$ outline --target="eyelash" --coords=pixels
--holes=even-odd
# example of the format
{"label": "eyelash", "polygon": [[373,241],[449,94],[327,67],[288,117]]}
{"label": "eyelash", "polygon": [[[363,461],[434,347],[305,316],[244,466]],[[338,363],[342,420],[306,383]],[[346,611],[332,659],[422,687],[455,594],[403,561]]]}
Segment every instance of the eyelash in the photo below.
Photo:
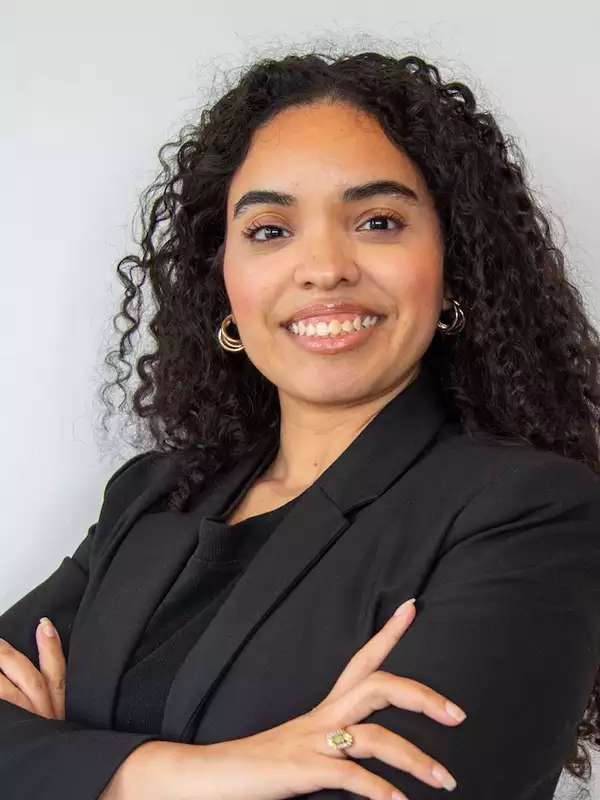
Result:
{"label": "eyelash", "polygon": [[[263,228],[268,229],[284,230],[283,226],[264,224],[251,224],[241,232],[242,234],[253,243],[259,243],[263,244],[283,237],[277,236],[270,239],[258,240],[254,238],[255,233]],[[400,230],[408,227],[403,218],[398,215],[387,212],[380,214],[375,214],[360,224],[364,224],[376,219],[390,219],[398,225]],[[377,232],[377,230],[382,233],[393,233],[395,229],[373,229],[369,232]]]}

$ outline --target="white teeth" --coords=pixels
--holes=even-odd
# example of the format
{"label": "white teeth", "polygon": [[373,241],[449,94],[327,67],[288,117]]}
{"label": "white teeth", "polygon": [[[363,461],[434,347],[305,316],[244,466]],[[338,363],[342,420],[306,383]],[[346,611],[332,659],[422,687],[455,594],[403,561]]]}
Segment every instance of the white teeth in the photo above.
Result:
{"label": "white teeth", "polygon": [[341,334],[355,331],[359,331],[362,327],[367,328],[376,324],[379,319],[377,315],[363,317],[357,316],[351,321],[347,320],[341,323],[337,320],[333,320],[329,323],[323,322],[305,324],[304,321],[293,322],[288,326],[288,330],[292,333],[296,335],[329,337],[333,338]]}

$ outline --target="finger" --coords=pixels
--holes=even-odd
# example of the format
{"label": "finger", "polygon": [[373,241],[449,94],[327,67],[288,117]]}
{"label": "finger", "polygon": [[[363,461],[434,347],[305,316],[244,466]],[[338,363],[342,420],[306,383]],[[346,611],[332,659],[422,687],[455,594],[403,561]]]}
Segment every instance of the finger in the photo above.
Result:
{"label": "finger", "polygon": [[56,719],[65,719],[65,696],[66,674],[66,663],[59,634],[55,627],[47,617],[42,617],[36,631],[36,638],[38,645],[40,671],[45,677]]}
{"label": "finger", "polygon": [[332,760],[328,759],[331,765],[324,770],[324,778],[320,781],[325,789],[339,789],[373,800],[393,797],[399,800],[408,800],[407,796],[389,782],[349,759],[344,762],[337,764]]}
{"label": "finger", "polygon": [[4,700],[12,704],[20,707],[33,713],[36,713],[32,703],[27,696],[6,677],[0,672],[0,699]]}
{"label": "finger", "polygon": [[335,727],[343,727],[361,722],[374,711],[382,709],[390,705],[407,710],[421,713],[442,724],[456,726],[466,719],[458,720],[447,710],[454,705],[446,697],[424,684],[412,679],[394,675],[378,670],[329,706],[327,712]]}
{"label": "finger", "polygon": [[378,668],[415,618],[416,610],[414,603],[415,597],[401,605],[396,612],[371,639],[356,652],[340,675],[330,692],[316,708],[319,708],[330,701],[336,699],[363,680]]}
{"label": "finger", "polygon": [[7,642],[0,645],[0,669],[9,680],[28,697],[33,705],[34,713],[50,718],[54,717],[54,712],[45,678],[26,656]]}
{"label": "finger", "polygon": [[[375,724],[362,724],[348,729],[354,737],[354,743],[347,749],[347,753],[354,759],[366,759],[375,758],[403,771],[434,788],[441,788],[440,784],[449,789],[452,782],[456,785],[453,777],[442,764],[407,739],[391,732],[382,726]],[[319,740],[320,752],[324,752],[323,746]]]}

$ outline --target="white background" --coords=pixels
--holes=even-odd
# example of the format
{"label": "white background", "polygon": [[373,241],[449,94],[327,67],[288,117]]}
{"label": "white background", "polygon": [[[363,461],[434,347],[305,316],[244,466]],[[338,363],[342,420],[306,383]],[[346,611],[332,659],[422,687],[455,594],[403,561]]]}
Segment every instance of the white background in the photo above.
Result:
{"label": "white background", "polygon": [[[438,64],[445,80],[463,80],[525,151],[531,183],[546,207],[553,210],[554,227],[572,265],[572,279],[583,292],[591,316],[598,325],[600,231],[597,199],[600,180],[600,109],[598,101],[600,12],[592,1],[561,4],[503,2],[486,11],[476,2],[368,3],[363,0],[303,0],[298,11],[281,2],[205,4],[183,0],[105,0],[101,3],[51,2],[5,2],[0,36],[2,289],[1,338],[3,431],[0,613],[42,580],[77,546],[97,516],[106,479],[134,451],[99,431],[100,404],[95,396],[103,374],[102,361],[111,337],[111,320],[122,292],[114,267],[129,250],[139,194],[158,172],[157,148],[194,117],[214,82],[260,55],[279,55],[289,48],[336,42],[356,50],[396,45],[396,54],[414,52]],[[562,777],[556,797],[569,797],[569,786]],[[593,795],[600,797],[598,774]]]}

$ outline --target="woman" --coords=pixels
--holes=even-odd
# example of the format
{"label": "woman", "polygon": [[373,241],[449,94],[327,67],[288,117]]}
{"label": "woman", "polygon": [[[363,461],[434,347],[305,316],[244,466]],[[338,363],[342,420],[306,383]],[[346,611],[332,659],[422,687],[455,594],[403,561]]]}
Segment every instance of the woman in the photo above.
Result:
{"label": "woman", "polygon": [[[127,385],[131,336],[142,323],[142,283],[148,277],[156,306],[150,324],[157,346],[137,360],[134,411],[148,422],[154,446],[120,466],[107,483],[100,515],[73,555],[1,617],[0,781],[6,797],[82,798],[179,798],[390,797],[431,798],[433,789],[457,787],[460,800],[550,800],[562,769],[580,776],[590,757],[576,746],[599,733],[600,591],[598,412],[598,341],[547,224],[491,114],[478,111],[471,91],[461,83],[444,84],[436,68],[419,58],[362,53],[337,59],[313,54],[257,62],[176,141],[176,158],[148,195],[141,257],[129,256],[118,265],[127,292],[120,311],[128,322],[119,353],[125,368],[105,390]],[[49,616],[58,635],[45,639],[37,619]]]}

